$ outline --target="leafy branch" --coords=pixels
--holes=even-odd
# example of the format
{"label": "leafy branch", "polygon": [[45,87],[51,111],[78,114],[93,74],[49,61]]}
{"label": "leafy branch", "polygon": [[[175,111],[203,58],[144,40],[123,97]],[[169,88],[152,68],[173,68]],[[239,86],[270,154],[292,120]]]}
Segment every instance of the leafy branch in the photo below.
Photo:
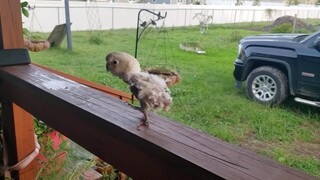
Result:
{"label": "leafy branch", "polygon": [[29,4],[27,1],[22,2],[20,3],[21,9],[22,14],[26,17],[30,17],[29,16],[28,8]]}
{"label": "leafy branch", "polygon": [[209,21],[213,19],[213,16],[211,15],[208,16],[202,13],[196,13],[194,17],[192,18],[195,19],[195,18],[198,19],[199,23],[200,29],[201,34],[205,33],[208,29],[208,25]]}

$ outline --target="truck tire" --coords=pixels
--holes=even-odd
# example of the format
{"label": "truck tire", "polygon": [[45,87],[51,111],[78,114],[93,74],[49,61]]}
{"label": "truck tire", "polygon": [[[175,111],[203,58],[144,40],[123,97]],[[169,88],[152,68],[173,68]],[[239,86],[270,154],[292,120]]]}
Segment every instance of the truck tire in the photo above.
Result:
{"label": "truck tire", "polygon": [[247,79],[246,86],[246,92],[248,97],[253,100],[263,104],[272,105],[276,105],[282,103],[288,96],[288,81],[286,75],[281,71],[273,67],[267,66],[263,66],[255,69],[250,73]]}

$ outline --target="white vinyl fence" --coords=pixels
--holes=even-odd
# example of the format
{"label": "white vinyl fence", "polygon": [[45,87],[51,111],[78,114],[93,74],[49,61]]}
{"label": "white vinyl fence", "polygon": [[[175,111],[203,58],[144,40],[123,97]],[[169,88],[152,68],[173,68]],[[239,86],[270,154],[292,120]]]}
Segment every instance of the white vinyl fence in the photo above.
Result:
{"label": "white vinyl fence", "polygon": [[[177,5],[155,4],[104,3],[93,3],[89,4],[85,3],[70,3],[70,13],[72,25],[71,27],[72,31],[89,30],[102,30],[128,28],[136,28],[137,24],[138,13],[140,9],[148,9],[158,13],[159,11],[163,15],[167,13],[165,24],[166,27],[172,27],[198,25],[200,21],[196,18],[194,18],[196,13],[201,13],[214,18],[209,22],[215,24],[228,23],[249,22],[270,21],[275,19],[284,15],[297,15],[297,17],[302,19],[311,18],[319,18],[320,8],[316,7],[301,7],[297,6],[293,7],[273,7],[251,6],[224,6],[202,5]],[[56,5],[36,5],[35,9],[30,11],[30,17],[28,18],[23,17],[24,24],[23,26],[31,31],[44,32],[51,32],[55,25],[65,23],[65,10],[62,4]],[[147,20],[155,17],[145,17]]]}

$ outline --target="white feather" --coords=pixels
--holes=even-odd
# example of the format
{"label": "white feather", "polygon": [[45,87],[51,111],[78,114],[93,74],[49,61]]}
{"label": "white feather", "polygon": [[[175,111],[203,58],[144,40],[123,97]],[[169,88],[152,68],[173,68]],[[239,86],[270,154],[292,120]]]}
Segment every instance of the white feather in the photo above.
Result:
{"label": "white feather", "polygon": [[170,95],[170,92],[164,80],[161,78],[155,75],[150,74],[145,72],[141,72],[137,73],[132,73],[128,74],[129,81],[130,85],[136,87],[138,90],[138,99],[143,101],[147,104],[149,108],[154,109],[167,109],[172,102],[172,99]]}

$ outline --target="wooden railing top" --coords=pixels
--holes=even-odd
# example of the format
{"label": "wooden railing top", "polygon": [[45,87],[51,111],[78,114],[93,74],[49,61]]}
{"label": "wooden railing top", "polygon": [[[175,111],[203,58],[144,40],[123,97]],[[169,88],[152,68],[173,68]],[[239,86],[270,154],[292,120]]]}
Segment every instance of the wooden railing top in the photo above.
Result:
{"label": "wooden railing top", "polygon": [[34,63],[31,63],[34,65],[41,68],[53,73],[69,79],[84,85],[88,86],[92,88],[103,92],[117,98],[127,102],[128,102],[133,99],[132,98],[131,94],[127,93],[111,88],[107,86],[104,86],[100,84],[90,81],[74,76],[57,70],[50,68],[49,67]]}
{"label": "wooden railing top", "polygon": [[316,179],[290,167],[283,166],[272,160],[245,149],[232,145],[163,117],[152,113],[150,117],[150,127],[141,127],[141,131],[136,129],[137,122],[142,118],[142,113],[120,100],[88,87],[49,72],[33,65],[0,67],[0,95],[15,103],[96,155],[123,171],[135,179],[213,179],[217,178],[232,179]]}

